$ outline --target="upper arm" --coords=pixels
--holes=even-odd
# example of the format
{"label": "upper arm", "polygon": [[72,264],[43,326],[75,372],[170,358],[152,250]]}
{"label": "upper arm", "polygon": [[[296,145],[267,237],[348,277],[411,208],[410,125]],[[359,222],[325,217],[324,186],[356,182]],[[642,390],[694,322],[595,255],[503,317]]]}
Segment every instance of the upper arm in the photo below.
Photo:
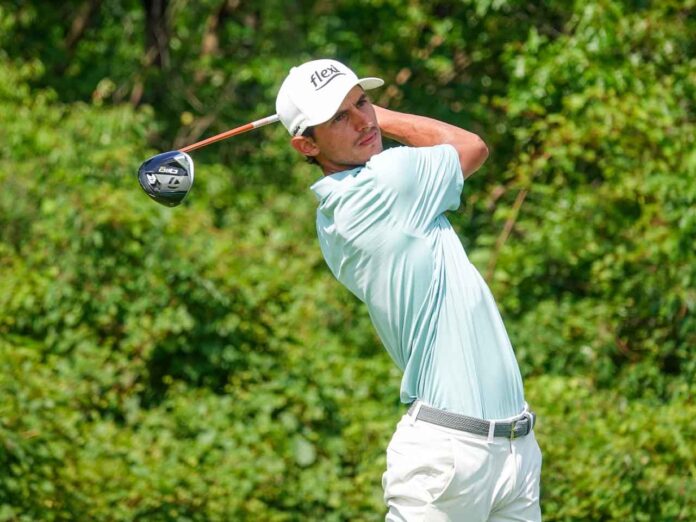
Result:
{"label": "upper arm", "polygon": [[389,110],[374,105],[382,135],[411,147],[429,147],[439,144],[449,144],[455,148],[459,157],[459,162],[465,178],[471,175],[484,163],[488,156],[488,150],[484,142],[479,136],[460,127],[431,118]]}
{"label": "upper arm", "polygon": [[428,225],[436,218],[447,210],[456,210],[459,206],[464,179],[457,150],[452,145],[444,144],[431,147],[401,147],[389,150],[387,154],[382,154],[384,173],[380,182],[395,195],[394,212],[414,229]]}

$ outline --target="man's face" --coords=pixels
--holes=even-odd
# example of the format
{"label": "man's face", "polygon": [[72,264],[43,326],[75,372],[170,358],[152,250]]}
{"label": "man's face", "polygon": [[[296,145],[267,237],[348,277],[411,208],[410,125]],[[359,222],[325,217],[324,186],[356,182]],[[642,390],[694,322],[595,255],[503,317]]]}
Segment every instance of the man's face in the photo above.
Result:
{"label": "man's face", "polygon": [[381,134],[373,106],[360,86],[355,86],[346,96],[334,116],[328,121],[314,127],[314,143],[316,147],[312,154],[323,169],[325,174],[330,174],[363,165],[374,155],[380,153],[383,149]]}

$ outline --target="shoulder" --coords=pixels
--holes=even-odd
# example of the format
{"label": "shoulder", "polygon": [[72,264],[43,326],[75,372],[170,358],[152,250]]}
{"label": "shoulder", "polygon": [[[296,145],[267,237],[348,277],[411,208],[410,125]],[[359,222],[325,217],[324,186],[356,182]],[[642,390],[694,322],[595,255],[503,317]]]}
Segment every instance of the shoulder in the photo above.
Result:
{"label": "shoulder", "polygon": [[394,164],[412,167],[415,161],[428,161],[440,159],[444,160],[458,157],[455,147],[449,144],[440,144],[435,146],[425,147],[419,147],[399,146],[387,149],[371,158],[367,165],[376,168],[384,168]]}
{"label": "shoulder", "polygon": [[417,147],[399,146],[388,149],[372,157],[366,165],[366,170],[379,180],[381,185],[391,186],[403,190],[409,185],[420,185],[435,177],[439,177],[451,173],[452,178],[460,171],[458,151],[451,145],[445,144],[426,147]]}

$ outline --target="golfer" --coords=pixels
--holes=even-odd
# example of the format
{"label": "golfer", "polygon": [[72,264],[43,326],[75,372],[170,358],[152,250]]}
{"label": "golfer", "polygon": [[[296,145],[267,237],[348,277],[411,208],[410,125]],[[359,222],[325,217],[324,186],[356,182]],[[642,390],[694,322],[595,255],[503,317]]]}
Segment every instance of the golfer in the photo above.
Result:
{"label": "golfer", "polygon": [[[311,187],[319,202],[316,224],[321,251],[333,275],[366,305],[375,328],[389,355],[403,371],[400,394],[402,403],[409,404],[387,448],[387,468],[382,480],[388,521],[540,521],[539,498],[541,455],[533,430],[535,417],[525,402],[520,372],[503,322],[487,285],[470,261],[444,213],[458,209],[464,181],[485,162],[489,150],[476,134],[430,118],[392,111],[373,105],[365,92],[384,84],[380,78],[360,78],[340,61],[322,59],[305,63],[292,69],[280,88],[276,102],[278,116],[291,135],[291,146],[322,169],[324,176]],[[383,151],[383,135],[404,145]]]}

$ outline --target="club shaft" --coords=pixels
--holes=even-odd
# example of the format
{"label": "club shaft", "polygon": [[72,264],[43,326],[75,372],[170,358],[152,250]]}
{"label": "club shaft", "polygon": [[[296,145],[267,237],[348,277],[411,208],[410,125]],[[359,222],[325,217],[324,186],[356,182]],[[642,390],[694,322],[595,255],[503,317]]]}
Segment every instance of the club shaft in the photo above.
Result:
{"label": "club shaft", "polygon": [[189,152],[203,147],[218,141],[220,141],[243,133],[278,121],[279,117],[276,115],[272,115],[224,132],[201,141],[200,141],[179,149],[182,152]]}

